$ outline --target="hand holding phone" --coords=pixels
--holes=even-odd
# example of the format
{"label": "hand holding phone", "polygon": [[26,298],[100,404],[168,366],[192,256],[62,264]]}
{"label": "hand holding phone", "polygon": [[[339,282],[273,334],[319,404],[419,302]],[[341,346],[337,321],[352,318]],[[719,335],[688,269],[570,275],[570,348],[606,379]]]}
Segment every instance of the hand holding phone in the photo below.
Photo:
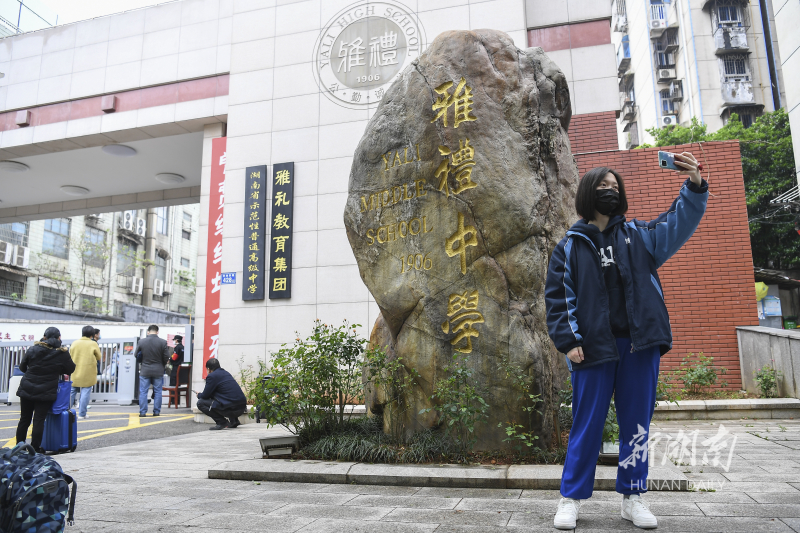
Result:
{"label": "hand holding phone", "polygon": [[674,154],[669,152],[659,151],[659,168],[675,170],[680,175],[687,175],[692,182],[699,186],[703,182],[700,173],[702,165],[698,163],[692,154],[688,152],[684,152],[680,154]]}

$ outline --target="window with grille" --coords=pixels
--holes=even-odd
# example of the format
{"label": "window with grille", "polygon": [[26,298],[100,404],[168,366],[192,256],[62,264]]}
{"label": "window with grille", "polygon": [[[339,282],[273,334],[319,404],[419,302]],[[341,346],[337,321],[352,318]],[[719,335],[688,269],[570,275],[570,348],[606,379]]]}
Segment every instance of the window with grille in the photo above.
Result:
{"label": "window with grille", "polygon": [[39,286],[38,303],[41,305],[63,308],[65,307],[65,295],[63,291],[49,287]]}
{"label": "window with grille", "polygon": [[123,314],[124,306],[124,302],[119,301],[115,301],[114,306],[113,315],[117,317],[123,317],[124,313]]}
{"label": "window with grille", "polygon": [[754,119],[754,113],[744,112],[739,115],[739,116],[742,123],[743,127],[748,128],[753,125]]}
{"label": "window with grille", "polygon": [[155,278],[166,282],[166,268],[167,260],[159,255],[156,255],[155,262]]}
{"label": "window with grille", "polygon": [[749,80],[749,67],[747,57],[743,55],[727,55],[723,57],[724,73],[726,78],[742,78],[746,81]]}
{"label": "window with grille", "polygon": [[28,247],[29,226],[29,222],[14,222],[10,223],[0,224],[0,240],[24,247]]}
{"label": "window with grille", "polygon": [[188,312],[188,308],[185,306],[178,306],[178,312],[182,314],[187,314]]}
{"label": "window with grille", "polygon": [[186,230],[182,230],[182,238],[186,240],[191,240],[191,231]]}
{"label": "window with grille", "polygon": [[134,269],[136,254],[136,245],[129,244],[128,241],[122,240],[118,241],[116,269],[117,273],[125,273],[132,274]]}
{"label": "window with grille", "polygon": [[81,311],[85,312],[98,314],[102,313],[102,299],[99,297],[90,296],[86,295],[81,295]]}
{"label": "window with grille", "polygon": [[181,266],[185,268],[189,268],[190,267],[190,263],[189,259],[185,258],[181,258]]}
{"label": "window with grille", "polygon": [[660,96],[662,107],[662,114],[667,115],[671,115],[676,113],[675,108],[675,102],[671,98],[670,89],[665,89],[660,91]]}
{"label": "window with grille", "polygon": [[0,297],[12,299],[23,299],[25,286],[25,282],[0,278]]}
{"label": "window with grille", "polygon": [[157,219],[156,224],[156,229],[159,234],[168,235],[169,231],[169,208],[167,207],[156,208]]}
{"label": "window with grille", "polygon": [[46,254],[64,259],[68,258],[70,228],[71,220],[67,218],[61,218],[57,219],[49,219],[45,221],[42,252]]}
{"label": "window with grille", "polygon": [[84,244],[83,257],[86,265],[98,268],[104,268],[106,264],[106,232],[96,228],[86,227],[83,235]]}
{"label": "window with grille", "polygon": [[718,6],[717,9],[718,20],[720,24],[730,24],[739,23],[741,20],[739,16],[739,11],[737,6]]}

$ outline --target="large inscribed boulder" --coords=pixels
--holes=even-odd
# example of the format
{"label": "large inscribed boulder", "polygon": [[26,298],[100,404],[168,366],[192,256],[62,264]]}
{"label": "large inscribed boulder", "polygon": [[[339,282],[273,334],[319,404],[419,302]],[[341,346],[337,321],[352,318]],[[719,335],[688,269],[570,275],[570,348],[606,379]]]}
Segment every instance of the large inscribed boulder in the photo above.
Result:
{"label": "large inscribed boulder", "polygon": [[[382,311],[371,339],[420,375],[403,393],[406,409],[384,423],[407,434],[435,426],[441,421],[431,398],[438,380],[444,378],[455,353],[463,354],[490,408],[488,420],[477,428],[477,449],[507,448],[506,433],[498,424],[517,422],[537,432],[542,446],[551,443],[553,428],[552,410],[564,365],[548,338],[543,294],[549,255],[574,218],[573,202],[578,177],[567,134],[571,113],[568,85],[562,72],[538,47],[519,51],[507,34],[492,30],[444,32],[390,87],[368,125],[355,153],[344,217],[347,232],[362,278]],[[528,394],[539,394],[542,401],[531,424],[523,408],[532,405]],[[387,396],[379,391],[368,398],[370,410],[381,411]],[[527,377],[526,391],[520,390],[518,376]]]}

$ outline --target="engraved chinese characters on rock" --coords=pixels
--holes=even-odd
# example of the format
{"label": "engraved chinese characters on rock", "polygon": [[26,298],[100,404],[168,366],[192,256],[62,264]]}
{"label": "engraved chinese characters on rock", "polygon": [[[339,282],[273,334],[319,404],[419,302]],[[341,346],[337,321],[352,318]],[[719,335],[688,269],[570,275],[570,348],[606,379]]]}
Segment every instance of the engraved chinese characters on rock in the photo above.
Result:
{"label": "engraved chinese characters on rock", "polygon": [[[479,337],[479,332],[473,326],[484,322],[484,316],[478,311],[479,295],[478,290],[468,291],[461,293],[451,294],[448,300],[447,319],[442,325],[442,329],[446,334],[451,332],[457,335],[449,342],[454,346],[456,351],[467,354],[472,353],[472,337]],[[467,341],[462,344],[463,339]]]}

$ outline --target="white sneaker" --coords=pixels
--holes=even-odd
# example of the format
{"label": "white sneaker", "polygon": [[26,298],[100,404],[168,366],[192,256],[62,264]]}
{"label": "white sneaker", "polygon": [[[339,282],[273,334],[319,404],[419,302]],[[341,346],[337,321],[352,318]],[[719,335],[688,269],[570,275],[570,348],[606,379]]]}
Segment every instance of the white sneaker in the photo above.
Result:
{"label": "white sneaker", "polygon": [[88,418],[88,414],[85,416],[77,416],[77,419],[80,420],[84,420]]}
{"label": "white sneaker", "polygon": [[562,497],[559,502],[556,514],[554,520],[554,528],[564,530],[575,529],[578,514],[581,504],[581,500],[574,499],[570,498]]}
{"label": "white sneaker", "polygon": [[642,498],[640,494],[633,494],[631,495],[624,495],[622,504],[621,513],[622,518],[633,522],[635,526],[646,529],[657,528],[658,523],[656,518],[649,509],[647,505]]}

